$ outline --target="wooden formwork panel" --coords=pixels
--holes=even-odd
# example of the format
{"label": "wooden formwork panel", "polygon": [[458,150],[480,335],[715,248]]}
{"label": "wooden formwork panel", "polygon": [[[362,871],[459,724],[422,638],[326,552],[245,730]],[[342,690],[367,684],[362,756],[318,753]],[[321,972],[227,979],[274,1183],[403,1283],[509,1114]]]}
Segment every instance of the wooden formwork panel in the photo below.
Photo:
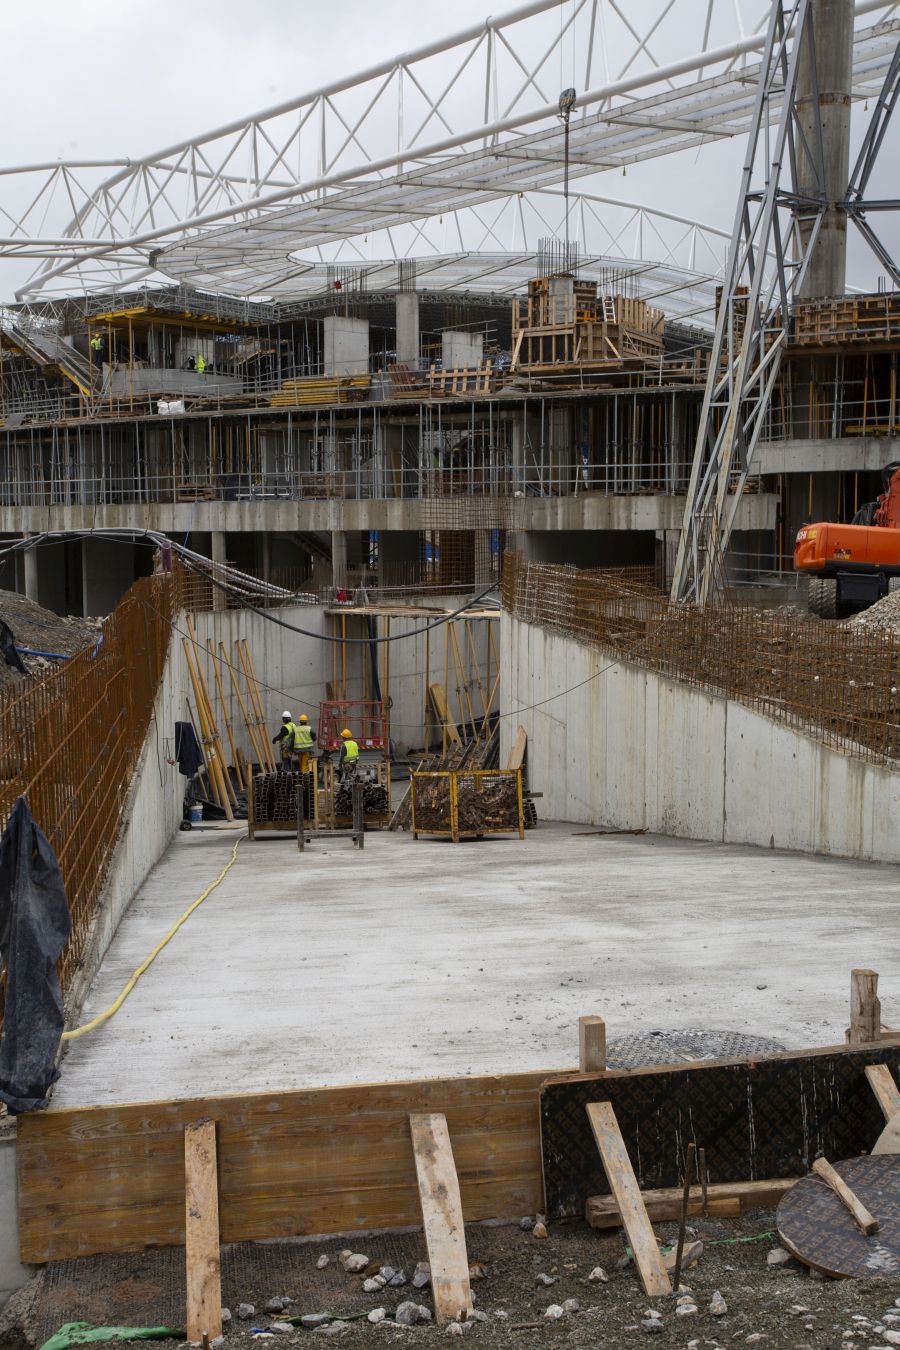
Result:
{"label": "wooden formwork panel", "polygon": [[30,1263],[108,1252],[124,1252],[185,1243],[184,1127],[203,1118],[217,1122],[221,1241],[226,1242],[421,1224],[421,1208],[409,1126],[410,1112],[443,1113],[447,1118],[466,1220],[533,1213],[543,1207],[539,1109],[541,1083],[560,1072],[549,1070],[522,1074],[367,1085],[183,1101],[103,1106],[26,1115],[19,1118],[18,1164],[21,1259]]}

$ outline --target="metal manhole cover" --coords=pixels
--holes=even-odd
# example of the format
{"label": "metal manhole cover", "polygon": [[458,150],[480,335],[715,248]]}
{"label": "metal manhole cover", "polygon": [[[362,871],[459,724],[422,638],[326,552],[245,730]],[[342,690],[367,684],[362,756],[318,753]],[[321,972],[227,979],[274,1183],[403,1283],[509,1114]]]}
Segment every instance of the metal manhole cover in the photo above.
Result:
{"label": "metal manhole cover", "polygon": [[686,1029],[682,1030],[654,1031],[615,1038],[607,1047],[607,1063],[609,1068],[633,1068],[676,1063],[766,1056],[783,1051],[785,1047],[775,1040],[734,1031]]}

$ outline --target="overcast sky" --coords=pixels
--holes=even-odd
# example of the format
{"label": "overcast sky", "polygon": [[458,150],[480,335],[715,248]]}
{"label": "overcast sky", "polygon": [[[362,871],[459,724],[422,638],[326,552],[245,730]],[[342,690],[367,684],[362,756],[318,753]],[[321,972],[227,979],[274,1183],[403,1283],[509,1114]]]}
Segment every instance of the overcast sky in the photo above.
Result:
{"label": "overcast sky", "polygon": [[[0,126],[0,163],[7,166],[61,158],[136,156],[258,110],[485,18],[486,0],[350,0],[218,0],[192,4],[179,0],[43,0],[39,5],[5,4],[3,17],[4,97],[6,114]],[[744,143],[729,141],[673,159],[663,159],[598,178],[595,191],[663,207],[731,229]],[[626,8],[634,16],[658,12],[660,0],[630,0]],[[700,0],[677,0],[684,13],[695,5],[706,11]],[[490,9],[501,14],[512,5],[499,0]]]}

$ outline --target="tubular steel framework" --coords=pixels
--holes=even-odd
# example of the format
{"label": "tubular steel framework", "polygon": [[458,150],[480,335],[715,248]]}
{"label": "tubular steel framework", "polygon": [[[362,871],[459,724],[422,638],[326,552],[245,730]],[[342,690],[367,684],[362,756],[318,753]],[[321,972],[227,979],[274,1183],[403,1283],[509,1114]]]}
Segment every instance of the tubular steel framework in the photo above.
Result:
{"label": "tubular steel framework", "polygon": [[793,726],[822,743],[873,763],[895,763],[900,755],[900,642],[896,636],[853,626],[823,623],[747,608],[672,604],[658,585],[653,568],[616,571],[588,571],[527,561],[518,553],[505,554],[502,594],[504,608],[515,618],[550,628],[674,679],[718,693]]}
{"label": "tubular steel framework", "polygon": [[[624,170],[628,165],[744,133],[752,124],[758,56],[764,49],[767,0],[735,0],[729,5],[646,0],[639,21],[620,0],[535,0],[529,4],[262,112],[138,158],[29,165],[3,170],[5,237],[0,240],[0,257],[38,266],[18,288],[19,297],[121,286],[161,274],[240,294],[288,293],[310,260],[328,260],[352,238],[369,257],[413,255],[423,222],[452,212],[463,236],[463,215],[484,233],[493,233],[488,204],[558,187],[563,177],[565,129],[558,118],[558,88],[573,84],[578,90],[568,127],[570,177]],[[876,94],[896,45],[896,4],[885,0],[858,0],[853,85],[856,98]]]}

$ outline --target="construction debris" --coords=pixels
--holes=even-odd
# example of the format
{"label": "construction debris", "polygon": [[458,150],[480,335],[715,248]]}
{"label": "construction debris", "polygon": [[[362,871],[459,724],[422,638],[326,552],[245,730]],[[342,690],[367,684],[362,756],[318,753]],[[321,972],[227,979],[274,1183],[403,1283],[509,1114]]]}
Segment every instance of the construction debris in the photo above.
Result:
{"label": "construction debris", "polygon": [[882,633],[893,636],[900,632],[900,591],[891,591],[877,602],[848,620],[848,627],[868,632]]}
{"label": "construction debris", "polygon": [[[102,621],[71,616],[59,616],[19,593],[0,590],[0,618],[12,632],[17,650],[28,675],[44,675],[63,664],[62,658],[71,656],[88,646],[95,644],[102,629]],[[0,660],[0,688],[21,682],[25,677],[7,662]]]}

